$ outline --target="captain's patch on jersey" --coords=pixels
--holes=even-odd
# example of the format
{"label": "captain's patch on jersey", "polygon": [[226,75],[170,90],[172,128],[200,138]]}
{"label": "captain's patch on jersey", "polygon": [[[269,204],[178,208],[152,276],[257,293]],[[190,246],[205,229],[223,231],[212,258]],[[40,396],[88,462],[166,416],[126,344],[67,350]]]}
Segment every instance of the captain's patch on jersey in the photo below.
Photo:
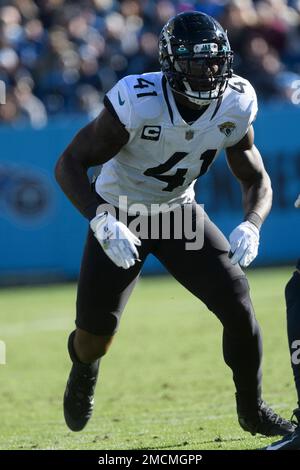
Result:
{"label": "captain's patch on jersey", "polygon": [[158,141],[160,136],[161,130],[161,126],[144,126],[143,129],[142,133],[141,138],[147,140]]}
{"label": "captain's patch on jersey", "polygon": [[220,130],[220,132],[224,133],[227,136],[225,137],[230,137],[230,136],[236,127],[236,124],[232,122],[225,122],[218,126]]}

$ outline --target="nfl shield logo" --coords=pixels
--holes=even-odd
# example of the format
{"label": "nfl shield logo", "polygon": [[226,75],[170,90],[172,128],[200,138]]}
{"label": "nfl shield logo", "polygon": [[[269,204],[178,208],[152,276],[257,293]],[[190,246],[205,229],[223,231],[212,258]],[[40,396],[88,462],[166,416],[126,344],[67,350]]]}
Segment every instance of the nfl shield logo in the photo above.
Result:
{"label": "nfl shield logo", "polygon": [[193,139],[194,135],[194,131],[190,130],[188,131],[186,131],[185,135],[185,139],[188,140],[189,140]]}

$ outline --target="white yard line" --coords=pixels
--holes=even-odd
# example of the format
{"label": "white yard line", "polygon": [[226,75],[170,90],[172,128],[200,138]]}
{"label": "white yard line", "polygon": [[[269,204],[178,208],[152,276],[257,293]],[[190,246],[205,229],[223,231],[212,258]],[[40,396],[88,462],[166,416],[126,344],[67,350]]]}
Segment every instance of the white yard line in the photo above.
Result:
{"label": "white yard line", "polygon": [[4,324],[0,325],[0,333],[1,339],[5,340],[6,337],[11,337],[20,336],[24,334],[24,332],[32,332],[55,331],[62,331],[67,330],[74,326],[72,319],[62,316],[60,317],[52,317],[48,318],[14,323]]}

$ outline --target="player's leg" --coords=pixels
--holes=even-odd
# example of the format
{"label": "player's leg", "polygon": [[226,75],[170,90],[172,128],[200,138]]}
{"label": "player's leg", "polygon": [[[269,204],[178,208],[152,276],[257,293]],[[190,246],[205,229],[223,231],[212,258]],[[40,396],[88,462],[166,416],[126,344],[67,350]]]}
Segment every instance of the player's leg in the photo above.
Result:
{"label": "player's leg", "polygon": [[265,448],[265,450],[300,450],[300,260],[298,260],[297,267],[291,278],[287,284],[285,290],[285,294],[287,317],[287,322],[288,338],[291,357],[291,361],[294,377],[298,400],[298,407],[294,411],[294,415],[297,425],[297,427],[291,435],[285,437],[279,441],[273,443]]}
{"label": "player's leg", "polygon": [[113,341],[114,335],[109,334],[107,335],[98,335],[90,333],[80,328],[77,328],[74,333],[73,343],[74,351],[77,357],[81,362],[86,363],[90,363],[104,356],[108,351]]}
{"label": "player's leg", "polygon": [[140,258],[143,262],[137,262],[134,266],[127,270],[117,267],[106,255],[91,231],[89,230],[85,249],[82,261],[77,291],[76,312],[76,326],[77,328],[74,340],[74,348],[76,353],[82,362],[90,362],[104,355],[107,351],[118,328],[121,316],[130,295],[134,287],[141,269],[144,260],[147,254],[146,244],[144,242],[140,250]]}
{"label": "player's leg", "polygon": [[140,256],[141,262],[126,270],[118,267],[108,258],[90,230],[89,231],[83,257],[78,285],[77,302],[76,330],[70,334],[68,342],[68,350],[73,364],[70,373],[64,398],[64,414],[67,425],[74,431],[79,431],[85,426],[92,413],[94,389],[96,385],[101,357],[106,353],[118,328],[119,322],[124,308],[138,278],[142,263],[147,254],[146,243],[140,248]]}
{"label": "player's leg", "polygon": [[287,316],[287,322],[288,338],[291,357],[291,361],[294,377],[298,400],[298,406],[300,409],[300,261],[299,259],[296,271],[295,271],[286,286],[285,293]]}
{"label": "player's leg", "polygon": [[[292,430],[289,423],[284,421],[272,412],[261,399],[261,370],[262,344],[260,330],[254,312],[250,297],[247,279],[239,266],[233,266],[228,258],[229,244],[220,230],[205,216],[204,229],[204,244],[201,249],[193,250],[186,250],[186,240],[161,240],[154,253],[179,282],[205,303],[210,310],[214,312],[222,323],[224,329],[223,336],[223,350],[225,362],[233,370],[233,377],[237,392],[237,404],[240,423],[245,430],[271,435],[283,434]],[[202,209],[194,204],[194,214],[198,216],[198,229],[202,231],[203,225]]]}
{"label": "player's leg", "polygon": [[[262,345],[260,333],[250,298],[248,285],[245,275],[239,266],[231,264],[228,257],[229,245],[223,234],[210,220],[197,205],[193,205],[193,215],[199,219],[198,230],[204,230],[204,244],[201,249],[191,250],[186,250],[186,238],[180,239],[163,240],[154,253],[163,263],[175,278],[197,297],[203,301],[217,316],[224,326],[224,338],[223,345],[225,361],[233,369],[233,376],[237,390],[242,394],[247,393],[256,400],[261,396],[261,367]],[[248,367],[241,367],[244,363]]]}

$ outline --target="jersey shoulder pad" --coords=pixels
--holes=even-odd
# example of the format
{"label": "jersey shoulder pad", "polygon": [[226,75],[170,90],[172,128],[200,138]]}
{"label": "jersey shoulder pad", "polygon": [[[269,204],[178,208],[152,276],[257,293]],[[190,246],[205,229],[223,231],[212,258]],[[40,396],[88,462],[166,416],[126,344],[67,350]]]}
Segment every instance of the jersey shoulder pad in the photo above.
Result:
{"label": "jersey shoulder pad", "polygon": [[161,85],[161,73],[149,73],[138,75],[130,75],[121,79],[106,95],[115,112],[122,123],[129,129],[139,128],[144,120],[157,119],[162,112]]}
{"label": "jersey shoulder pad", "polygon": [[236,127],[235,131],[230,136],[226,142],[226,146],[231,146],[238,142],[242,139],[255,119],[258,111],[257,99],[255,90],[248,80],[236,75],[234,75],[229,81],[224,97],[222,105],[228,121],[232,121]]}
{"label": "jersey shoulder pad", "polygon": [[242,118],[247,119],[251,122],[253,122],[256,116],[258,109],[256,93],[253,87],[249,81],[244,78],[237,75],[234,75],[229,81],[227,89],[228,89],[227,97],[228,105],[228,110],[234,114],[238,115]]}

